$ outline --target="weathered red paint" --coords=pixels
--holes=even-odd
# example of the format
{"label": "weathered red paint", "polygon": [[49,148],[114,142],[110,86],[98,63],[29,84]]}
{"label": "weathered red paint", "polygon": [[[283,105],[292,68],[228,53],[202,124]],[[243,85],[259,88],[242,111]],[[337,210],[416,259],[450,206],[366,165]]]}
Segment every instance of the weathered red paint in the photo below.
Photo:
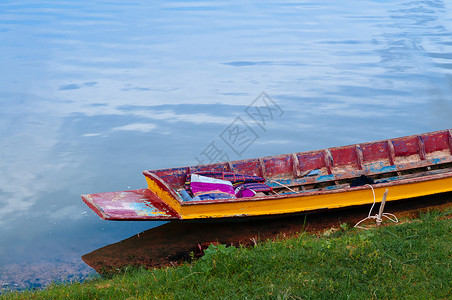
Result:
{"label": "weathered red paint", "polygon": [[363,160],[364,164],[371,164],[373,163],[383,161],[381,162],[386,162],[387,165],[390,165],[390,157],[388,147],[388,142],[386,141],[380,141],[382,142],[377,142],[366,144],[361,144],[361,146],[363,154]]}
{"label": "weathered red paint", "polygon": [[263,170],[260,162],[259,159],[248,159],[244,160],[231,162],[233,169],[232,171],[235,172],[243,174],[247,174],[255,176],[261,176],[265,177],[265,174],[263,174],[264,170]]}
{"label": "weathered red paint", "polygon": [[425,151],[427,155],[427,153],[431,153],[436,151],[447,150],[449,149],[448,136],[448,131],[441,131],[443,132],[438,132],[426,135],[421,135],[422,138],[424,142]]}
{"label": "weathered red paint", "polygon": [[451,155],[452,155],[452,129],[449,129],[448,132],[448,142],[449,142],[448,144]]}
{"label": "weathered red paint", "polygon": [[413,155],[418,153],[417,141],[417,137],[415,136],[411,136],[409,137],[401,138],[392,140],[392,141],[394,148],[394,153],[396,157],[400,157]]}
{"label": "weathered red paint", "polygon": [[297,155],[299,163],[299,167],[302,173],[305,170],[320,170],[322,174],[326,174],[326,163],[325,163],[323,151],[309,151],[311,152],[299,153]]}
{"label": "weathered red paint", "polygon": [[272,177],[276,176],[281,177],[289,177],[293,176],[293,166],[292,155],[286,155],[282,156],[279,156],[266,159],[262,159],[263,166],[265,169],[265,177]]}
{"label": "weathered red paint", "polygon": [[161,220],[180,219],[179,215],[153,193],[147,189],[104,193],[85,195],[82,196],[83,201],[104,220],[153,220],[151,219]]}

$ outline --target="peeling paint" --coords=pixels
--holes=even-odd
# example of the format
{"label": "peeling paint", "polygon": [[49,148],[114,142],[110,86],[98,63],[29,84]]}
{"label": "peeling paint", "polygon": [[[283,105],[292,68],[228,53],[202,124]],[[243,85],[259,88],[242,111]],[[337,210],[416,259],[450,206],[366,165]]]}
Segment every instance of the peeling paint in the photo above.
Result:
{"label": "peeling paint", "polygon": [[147,202],[141,202],[143,203],[135,202],[133,203],[128,203],[129,208],[135,211],[138,216],[170,216],[165,213],[166,212],[161,211],[154,207],[151,203]]}

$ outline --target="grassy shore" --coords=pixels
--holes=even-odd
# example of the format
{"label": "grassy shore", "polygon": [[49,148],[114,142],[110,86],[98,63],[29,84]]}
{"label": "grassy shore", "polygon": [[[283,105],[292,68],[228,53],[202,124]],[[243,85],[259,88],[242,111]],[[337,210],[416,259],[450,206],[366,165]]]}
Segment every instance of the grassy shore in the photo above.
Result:
{"label": "grassy shore", "polygon": [[58,299],[62,298],[85,299],[191,299],[195,297],[215,299],[245,298],[252,299],[270,298],[307,299],[448,299],[452,297],[451,288],[452,284],[451,261],[452,247],[451,222],[451,210],[443,212],[434,211],[426,213],[414,220],[406,220],[403,224],[387,226],[368,230],[349,229],[344,223],[335,230],[331,230],[319,235],[312,235],[301,232],[298,237],[284,238],[273,241],[257,242],[253,248],[238,248],[221,245],[209,247],[201,259],[175,267],[151,270],[131,269],[108,278],[98,278],[81,283],[55,284],[41,291],[15,292],[3,295],[1,299]]}

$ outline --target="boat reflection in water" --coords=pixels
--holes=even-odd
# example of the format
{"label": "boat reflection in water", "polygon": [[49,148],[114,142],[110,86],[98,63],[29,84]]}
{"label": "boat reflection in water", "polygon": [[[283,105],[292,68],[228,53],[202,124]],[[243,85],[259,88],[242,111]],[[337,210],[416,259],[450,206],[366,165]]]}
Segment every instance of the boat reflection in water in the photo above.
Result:
{"label": "boat reflection in water", "polygon": [[[99,273],[117,272],[122,268],[130,265],[151,268],[177,264],[190,258],[191,251],[197,256],[202,255],[202,250],[210,244],[218,242],[222,244],[252,246],[257,242],[278,237],[285,237],[304,232],[320,234],[331,228],[340,228],[340,224],[346,223],[350,228],[368,214],[369,206],[365,205],[346,209],[283,217],[257,218],[236,219],[225,221],[172,221],[158,227],[150,229],[114,244],[108,245],[82,256],[82,260]],[[387,203],[386,209],[399,217],[415,217],[421,212],[429,209],[449,207],[452,201],[452,193],[449,192],[400,201]],[[369,188],[369,198],[372,199],[372,192]]]}

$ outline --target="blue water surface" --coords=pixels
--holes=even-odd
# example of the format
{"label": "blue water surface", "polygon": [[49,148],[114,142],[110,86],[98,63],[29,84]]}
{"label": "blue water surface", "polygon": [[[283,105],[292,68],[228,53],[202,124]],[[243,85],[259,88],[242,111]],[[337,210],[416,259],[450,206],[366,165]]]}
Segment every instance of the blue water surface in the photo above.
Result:
{"label": "blue water surface", "polygon": [[[81,201],[80,194],[134,189],[146,187],[142,170],[190,165],[215,159],[237,159],[304,151],[452,128],[452,4],[447,1],[358,0],[330,1],[55,1],[48,0],[21,1],[4,0],[0,4],[0,203],[0,289],[42,287],[54,280],[83,278],[95,272],[81,261],[81,255],[161,224],[157,222],[122,222],[102,221]],[[272,104],[264,123],[248,114],[257,100]],[[240,143],[231,140],[229,129],[236,124],[247,127],[249,136]]]}

